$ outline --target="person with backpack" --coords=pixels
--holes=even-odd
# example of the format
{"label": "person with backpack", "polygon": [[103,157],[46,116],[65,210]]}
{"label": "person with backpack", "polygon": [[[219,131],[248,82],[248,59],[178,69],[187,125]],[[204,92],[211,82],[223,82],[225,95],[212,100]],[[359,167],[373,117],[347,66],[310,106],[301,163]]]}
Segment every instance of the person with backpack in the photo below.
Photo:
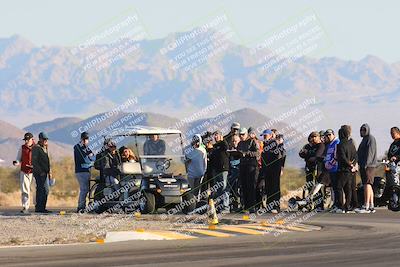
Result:
{"label": "person with backpack", "polygon": [[32,149],[35,144],[34,139],[32,133],[27,132],[29,133],[25,133],[23,140],[24,140],[24,144],[19,148],[16,159],[13,163],[14,167],[20,165],[20,180],[21,196],[22,208],[21,213],[25,214],[29,213],[30,199],[30,189],[33,177],[32,153]]}
{"label": "person with backpack", "polygon": [[94,155],[89,146],[89,135],[86,131],[81,134],[81,139],[79,143],[74,146],[75,175],[77,180],[79,184],[79,197],[78,201],[77,212],[83,212],[86,208],[86,201],[89,191],[89,187],[90,179],[91,175],[90,170],[93,164],[94,159]]}

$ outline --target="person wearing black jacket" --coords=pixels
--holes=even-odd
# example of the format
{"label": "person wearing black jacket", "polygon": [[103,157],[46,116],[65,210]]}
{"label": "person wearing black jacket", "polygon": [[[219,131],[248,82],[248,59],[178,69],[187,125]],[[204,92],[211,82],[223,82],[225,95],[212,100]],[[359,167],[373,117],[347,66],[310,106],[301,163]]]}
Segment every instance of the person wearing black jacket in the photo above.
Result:
{"label": "person wearing black jacket", "polygon": [[397,164],[400,160],[400,129],[397,127],[392,127],[391,130],[390,129],[392,139],[394,140],[390,146],[387,154],[387,158],[391,161],[393,161]]}
{"label": "person wearing black jacket", "polygon": [[[309,144],[305,145],[299,152],[299,156],[305,160],[306,164],[306,169],[305,167],[306,175],[306,180],[307,186],[305,187],[308,191],[309,194],[311,194],[311,190],[316,179],[321,175],[323,168],[323,160],[325,153],[325,145],[321,141],[320,134],[317,132],[312,132],[309,136],[308,140]],[[307,197],[305,190],[303,193],[303,198]]]}
{"label": "person wearing black jacket", "polygon": [[255,213],[256,199],[256,188],[259,168],[258,163],[260,156],[260,149],[259,144],[255,139],[249,138],[248,133],[246,128],[241,128],[239,134],[241,140],[238,145],[237,150],[242,154],[242,158],[240,159],[239,176],[241,185],[243,205],[244,210],[251,213]]}
{"label": "person wearing black jacket", "polygon": [[272,130],[266,130],[261,134],[264,138],[264,143],[263,150],[261,156],[262,162],[261,173],[262,173],[261,177],[263,177],[265,181],[265,185],[267,196],[267,208],[266,208],[268,212],[276,213],[280,212],[280,200],[281,196],[280,187],[280,178],[283,171],[283,166],[285,155],[285,153],[277,140],[272,138]]}
{"label": "person wearing black jacket", "polygon": [[[337,147],[338,174],[338,189],[340,193],[338,195],[338,202],[340,206],[334,211],[337,213],[342,213],[347,212],[351,210],[352,192],[352,181],[353,173],[356,172],[357,156],[357,152],[356,148],[353,143],[350,139],[350,133],[347,128],[341,128],[339,131],[339,136],[340,142]],[[346,200],[344,204],[342,191],[344,191],[345,196]]]}
{"label": "person wearing black jacket", "polygon": [[32,156],[33,174],[35,178],[36,182],[36,201],[35,212],[44,213],[51,213],[46,207],[49,190],[48,182],[47,179],[51,179],[52,174],[51,173],[49,156],[48,155],[48,137],[45,133],[41,132],[39,135],[39,140],[38,144],[33,147],[32,152]]}
{"label": "person wearing black jacket", "polygon": [[230,213],[229,196],[229,191],[227,187],[228,181],[229,164],[228,143],[225,141],[221,131],[215,131],[214,136],[215,143],[210,156],[210,160],[212,175],[215,184],[222,184],[218,186],[216,198],[217,197],[222,206],[221,213]]}
{"label": "person wearing black jacket", "polygon": [[102,155],[101,162],[102,175],[103,174],[104,175],[105,183],[106,187],[111,187],[115,190],[119,190],[119,182],[118,178],[120,174],[120,167],[122,163],[121,157],[117,149],[116,150],[116,145],[114,141],[108,140],[107,145],[106,143],[107,151],[106,149]]}

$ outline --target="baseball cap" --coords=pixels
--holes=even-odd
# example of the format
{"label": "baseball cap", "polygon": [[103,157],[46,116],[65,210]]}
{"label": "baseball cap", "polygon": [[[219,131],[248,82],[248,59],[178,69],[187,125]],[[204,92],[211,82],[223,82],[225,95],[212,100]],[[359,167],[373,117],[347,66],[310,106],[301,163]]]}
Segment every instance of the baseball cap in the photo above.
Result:
{"label": "baseball cap", "polygon": [[236,122],[233,122],[231,126],[232,129],[240,129],[240,123]]}
{"label": "baseball cap", "polygon": [[260,135],[260,136],[269,135],[267,134],[272,134],[272,131],[269,129],[267,129],[263,131]]}
{"label": "baseball cap", "polygon": [[45,140],[49,139],[47,134],[45,132],[41,132],[40,134],[39,132],[39,139],[44,140]]}
{"label": "baseball cap", "polygon": [[218,130],[217,130],[213,132],[213,135],[219,134],[217,135],[222,135],[222,131]]}
{"label": "baseball cap", "polygon": [[24,138],[21,140],[29,140],[33,138],[33,134],[29,132],[28,132],[24,134]]}
{"label": "baseball cap", "polygon": [[332,134],[334,135],[334,131],[331,129],[329,129],[325,131],[325,135]]}
{"label": "baseball cap", "polygon": [[240,128],[239,134],[246,134],[248,132],[246,128],[242,127],[244,128]]}

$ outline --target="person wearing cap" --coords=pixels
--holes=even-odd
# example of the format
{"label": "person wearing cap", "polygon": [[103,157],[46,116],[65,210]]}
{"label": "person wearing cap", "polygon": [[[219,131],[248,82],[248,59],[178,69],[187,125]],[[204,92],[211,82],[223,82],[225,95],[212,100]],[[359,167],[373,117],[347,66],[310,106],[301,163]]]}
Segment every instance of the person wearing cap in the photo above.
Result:
{"label": "person wearing cap", "polygon": [[[323,160],[325,153],[325,145],[321,141],[319,132],[313,131],[309,136],[309,144],[304,147],[299,153],[300,157],[304,158],[306,162],[306,188],[309,194],[311,193],[311,190],[317,178],[322,171]],[[306,198],[306,195],[302,196]]]}
{"label": "person wearing cap", "polygon": [[118,178],[120,174],[120,167],[122,163],[122,161],[118,150],[117,149],[116,144],[115,142],[111,140],[107,140],[106,146],[106,150],[101,159],[101,164],[106,186],[108,187],[112,187],[116,192],[119,188],[119,182]]}
{"label": "person wearing cap", "polygon": [[79,196],[78,203],[77,212],[83,212],[86,208],[86,199],[88,195],[89,191],[89,182],[91,175],[90,170],[93,164],[94,159],[94,155],[89,146],[89,135],[86,131],[81,134],[81,139],[79,143],[74,146],[75,175],[77,180],[79,184]]}
{"label": "person wearing cap", "polygon": [[19,148],[16,159],[13,163],[14,167],[20,165],[20,180],[21,196],[22,208],[21,213],[28,213],[30,204],[30,189],[33,177],[32,154],[32,149],[35,144],[32,133],[27,132],[29,133],[25,133],[23,140],[24,140],[24,144]]}
{"label": "person wearing cap", "polygon": [[234,144],[233,143],[233,136],[238,136],[239,134],[240,127],[240,123],[236,122],[233,122],[231,126],[231,128],[230,132],[226,135],[225,134],[224,139],[228,144],[228,146],[229,150],[233,149]]}
{"label": "person wearing cap", "polygon": [[193,194],[197,197],[199,193],[200,189],[200,185],[204,177],[205,173],[207,169],[207,153],[205,149],[202,145],[202,140],[201,135],[197,134],[193,136],[191,144],[193,148],[187,149],[185,154],[186,158],[186,166],[189,184]]}
{"label": "person wearing cap", "polygon": [[213,133],[214,141],[215,141],[212,151],[210,155],[210,159],[211,171],[214,182],[214,184],[219,184],[217,189],[216,196],[221,206],[220,213],[229,213],[230,211],[229,195],[228,182],[229,160],[228,147],[228,143],[225,141],[221,131],[218,130]]}
{"label": "person wearing cap", "polygon": [[241,153],[242,157],[240,160],[239,174],[241,186],[244,211],[254,213],[256,206],[256,189],[259,170],[258,163],[260,156],[260,150],[259,143],[254,140],[248,136],[248,132],[246,128],[241,128],[239,132],[240,141],[238,145],[237,150]]}
{"label": "person wearing cap", "polygon": [[341,141],[336,137],[334,132],[331,128],[325,131],[325,140],[326,150],[324,160],[323,159],[325,169],[328,171],[330,177],[331,183],[334,193],[334,204],[332,208],[332,212],[339,208],[339,204],[338,202],[339,196],[339,192],[337,184],[338,180],[337,179],[338,166],[337,157],[337,146]]}
{"label": "person wearing cap", "polygon": [[33,174],[35,178],[36,184],[36,201],[35,212],[42,213],[52,213],[46,209],[48,193],[49,193],[48,180],[52,178],[50,163],[48,152],[48,137],[46,133],[42,132],[39,135],[39,140],[37,144],[33,147],[32,152],[32,156]]}
{"label": "person wearing cap", "polygon": [[283,165],[285,156],[285,152],[276,139],[276,135],[273,139],[274,134],[272,130],[266,129],[261,135],[264,139],[264,148],[261,155],[262,159],[262,169],[261,169],[263,182],[265,186],[267,197],[267,206],[266,208],[267,212],[277,213],[280,212],[280,177],[283,172]]}
{"label": "person wearing cap", "polygon": [[[314,202],[314,196],[319,192],[322,187],[322,179],[326,173],[323,176],[324,169],[323,164],[323,160],[325,156],[325,144],[321,140],[319,132],[314,131],[309,135],[309,139],[310,145],[305,154],[301,153],[302,151],[298,154],[305,159],[306,163],[306,185],[305,189],[309,192],[307,196],[304,189],[303,197],[307,197]],[[318,211],[323,211],[323,202],[320,197],[317,201],[317,207]]]}

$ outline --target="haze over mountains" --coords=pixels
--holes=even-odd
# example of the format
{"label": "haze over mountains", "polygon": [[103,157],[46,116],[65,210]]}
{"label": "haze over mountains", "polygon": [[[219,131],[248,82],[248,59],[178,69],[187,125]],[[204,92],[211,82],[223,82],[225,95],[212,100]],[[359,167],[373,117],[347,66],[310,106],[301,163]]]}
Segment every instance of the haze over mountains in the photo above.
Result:
{"label": "haze over mountains", "polygon": [[[194,71],[174,70],[169,63],[170,58],[159,52],[165,45],[178,38],[182,33],[169,35],[166,39],[137,41],[137,50],[99,71],[92,69],[85,70],[82,59],[88,56],[90,50],[72,52],[71,47],[38,47],[22,37],[16,36],[0,39],[0,119],[20,128],[26,127],[33,132],[38,132],[40,128],[52,133],[57,142],[70,145],[72,141],[66,139],[70,129],[80,118],[84,119],[112,109],[132,97],[137,97],[138,102],[127,111],[140,107],[140,111],[153,113],[151,120],[158,120],[158,124],[170,120],[155,114],[167,116],[176,121],[208,105],[225,96],[227,102],[218,109],[205,114],[203,119],[215,116],[225,109],[232,111],[249,107],[272,119],[289,110],[306,99],[315,98],[314,108],[318,108],[325,117],[316,124],[321,129],[332,128],[336,129],[343,124],[351,124],[354,128],[354,136],[358,139],[358,127],[365,122],[371,123],[372,132],[377,138],[381,155],[386,150],[390,142],[389,128],[399,122],[395,116],[400,98],[400,62],[389,64],[374,56],[368,56],[358,61],[349,61],[336,58],[324,58],[318,59],[303,57],[288,65],[278,72],[260,72],[260,64],[251,54],[248,48],[232,44],[225,50]],[[257,115],[249,118],[246,124],[257,127]],[[15,136],[18,131],[10,128],[9,138]],[[52,123],[46,121],[61,118]],[[46,124],[34,124],[42,122]]]}
{"label": "haze over mountains", "polygon": [[[89,124],[95,117],[101,117],[104,113],[85,119],[69,118],[61,118],[51,121],[29,126],[22,130],[5,122],[0,121],[0,158],[6,160],[7,164],[14,160],[18,148],[22,143],[22,138],[25,131],[33,131],[37,140],[37,131],[41,125],[43,129],[48,129],[47,132],[51,141],[50,146],[50,152],[54,160],[59,160],[65,157],[73,157],[72,146],[79,141],[79,135],[81,131],[86,130],[91,134],[91,146],[94,151],[100,149],[105,135],[111,134],[117,127],[123,127],[126,125],[139,125],[178,128],[183,132],[185,146],[189,143],[194,133],[203,133],[220,129],[227,133],[231,124],[235,121],[239,122],[243,125],[247,126],[249,121],[253,120],[254,125],[261,125],[271,120],[265,116],[252,109],[242,109],[236,111],[223,113],[215,117],[190,121],[183,123],[178,119],[159,114],[151,113],[127,113],[123,112],[97,124]],[[300,142],[291,146],[289,153],[297,152]],[[292,165],[298,165],[299,162],[294,156],[287,162]],[[288,125],[278,122],[273,126],[282,129]],[[119,146],[126,144],[123,141],[116,144]],[[93,125],[89,128],[84,128],[88,125]],[[109,126],[114,125],[114,127]]]}

